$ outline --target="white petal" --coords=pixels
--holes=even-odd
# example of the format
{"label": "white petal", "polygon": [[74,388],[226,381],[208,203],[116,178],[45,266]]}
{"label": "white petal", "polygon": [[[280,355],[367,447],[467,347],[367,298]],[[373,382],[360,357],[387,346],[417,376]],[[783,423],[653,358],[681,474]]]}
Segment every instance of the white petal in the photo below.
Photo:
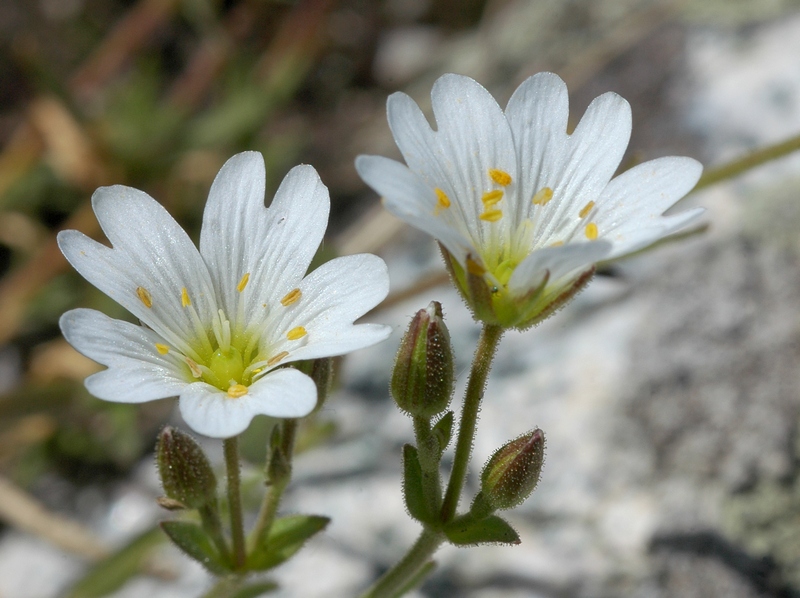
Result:
{"label": "white petal", "polygon": [[589,242],[573,243],[562,246],[545,248],[534,251],[519,264],[512,275],[509,284],[509,290],[516,295],[523,295],[540,285],[545,273],[549,272],[548,284],[557,283],[564,278],[579,273],[598,261],[602,260],[611,251],[611,244],[605,241],[598,240]]}
{"label": "white petal", "polygon": [[225,438],[236,436],[246,429],[255,415],[262,414],[273,417],[286,418],[301,417],[308,414],[315,407],[317,398],[316,386],[308,376],[291,368],[283,368],[269,373],[248,388],[248,394],[235,399],[231,398],[224,392],[203,382],[198,382],[188,386],[181,395],[179,403],[181,414],[188,425],[197,432],[210,437]]}
{"label": "white petal", "polygon": [[463,223],[462,234],[469,234],[479,243],[489,226],[478,218],[484,208],[480,200],[483,193],[498,187],[489,177],[489,169],[497,169],[507,172],[514,182],[505,189],[508,201],[514,200],[517,181],[517,163],[510,128],[501,109],[489,92],[471,78],[449,74],[439,78],[433,86],[432,100],[437,129],[434,134],[415,103],[404,94],[393,94],[388,100],[388,119],[396,141],[410,169],[419,175],[428,186],[442,188],[452,200],[451,210]]}
{"label": "white petal", "polygon": [[396,161],[380,156],[358,156],[356,160],[356,169],[364,181],[383,197],[385,207],[393,214],[441,242],[463,266],[466,262],[466,255],[477,253],[469,239],[460,232],[464,228],[453,223],[449,208],[436,208],[437,200],[433,191],[419,177],[406,166]]}
{"label": "white petal", "polygon": [[220,295],[221,306],[227,314],[235,313],[238,297],[236,286],[246,272],[250,271],[255,260],[254,247],[263,242],[267,234],[267,210],[264,203],[265,183],[265,170],[263,158],[258,152],[243,152],[228,159],[215,178],[210,190],[204,212],[200,240],[200,253],[208,266],[211,276]]}
{"label": "white petal", "polygon": [[566,158],[567,129],[569,112],[567,87],[561,78],[552,73],[539,73],[525,80],[515,91],[508,103],[505,113],[511,127],[519,163],[519,172],[525,173],[520,182],[519,193],[521,210],[517,217],[521,219],[527,217],[530,201],[537,191],[544,187],[555,183],[558,165]]}
{"label": "white petal", "polygon": [[[302,292],[301,299],[274,315],[275,319],[270,325],[276,343],[269,347],[274,354],[285,350],[290,354],[285,361],[340,355],[358,349],[373,345],[386,339],[390,332],[390,327],[373,324],[352,325],[354,321],[373,308],[385,298],[390,287],[385,263],[377,257],[368,253],[337,258],[325,263],[306,277],[299,286]],[[308,334],[302,338],[294,341],[286,339],[286,332],[298,326],[303,326]]]}
{"label": "white petal", "polygon": [[90,393],[97,397],[108,401],[128,403],[139,403],[178,395],[186,385],[173,356],[160,356],[154,344],[162,341],[155,333],[141,326],[114,319],[94,310],[86,309],[76,309],[64,313],[59,322],[65,339],[80,353],[110,368],[86,378],[85,384]]}
{"label": "white petal", "polygon": [[537,184],[540,188],[547,186],[553,190],[553,199],[545,206],[536,206],[529,204],[530,213],[536,216],[535,236],[539,239],[549,239],[559,232],[576,228],[582,222],[578,212],[590,201],[596,201],[619,165],[628,144],[631,128],[631,115],[629,103],[616,94],[607,92],[592,102],[572,135],[568,137],[561,157],[554,153],[548,154],[542,167],[542,175]]}
{"label": "white petal", "polygon": [[[257,152],[246,152],[229,160],[218,175],[210,194],[201,237],[201,253],[215,264],[212,268],[226,302],[225,312],[231,317],[236,314],[240,297],[237,287],[245,275],[250,275],[242,293],[244,316],[250,320],[242,323],[243,327],[263,317],[263,304],[273,304],[283,296],[278,290],[295,288],[304,275],[323,237],[327,224],[330,206],[328,192],[313,167],[305,165],[295,167],[284,178],[269,208],[264,207],[263,191],[264,185],[263,160]],[[234,197],[226,207],[224,199],[228,194]]]}
{"label": "white petal", "polygon": [[698,218],[703,210],[693,210],[669,216],[661,216],[664,212],[692,189],[702,173],[702,165],[695,160],[685,157],[663,157],[635,166],[612,180],[604,191],[598,202],[596,221],[601,237],[611,240],[615,245],[609,258],[615,258],[646,246],[664,236],[676,231]]}
{"label": "white petal", "polygon": [[[195,336],[195,328],[186,310],[181,306],[181,289],[185,287],[202,321],[208,321],[216,308],[216,299],[207,269],[196,248],[186,234],[162,206],[143,192],[123,186],[98,188],[92,199],[97,218],[114,248],[109,248],[74,230],[64,231],[58,234],[59,246],[67,259],[88,281],[122,305],[166,340],[176,345]],[[137,292],[140,287],[149,295],[153,305],[147,307]]]}

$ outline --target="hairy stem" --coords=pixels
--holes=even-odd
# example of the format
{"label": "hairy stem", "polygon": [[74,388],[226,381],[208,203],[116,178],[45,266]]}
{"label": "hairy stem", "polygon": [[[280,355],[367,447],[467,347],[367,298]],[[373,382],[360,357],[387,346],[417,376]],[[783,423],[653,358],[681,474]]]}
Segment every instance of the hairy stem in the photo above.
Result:
{"label": "hairy stem", "polygon": [[243,569],[245,564],[245,550],[241,495],[240,467],[238,445],[238,437],[233,437],[224,440],[224,453],[227,476],[227,491],[231,523],[231,529],[233,549],[233,564],[236,569]]}
{"label": "hairy stem", "polygon": [[408,587],[410,581],[414,579],[422,568],[427,564],[432,556],[445,539],[444,535],[440,532],[424,529],[415,543],[401,560],[385,573],[375,584],[362,594],[360,598],[395,598]]}
{"label": "hairy stem", "polygon": [[453,465],[442,507],[442,521],[446,523],[452,520],[455,516],[461,492],[465,481],[472,449],[481,402],[489,371],[503,331],[502,327],[496,325],[484,324],[474,358],[463,405]]}
{"label": "hairy stem", "polygon": [[282,422],[281,441],[279,448],[285,461],[286,471],[276,479],[271,479],[271,485],[263,500],[259,514],[251,536],[251,543],[253,547],[262,545],[265,538],[269,533],[278,511],[283,494],[291,479],[291,464],[294,448],[297,426],[297,419],[287,419]]}

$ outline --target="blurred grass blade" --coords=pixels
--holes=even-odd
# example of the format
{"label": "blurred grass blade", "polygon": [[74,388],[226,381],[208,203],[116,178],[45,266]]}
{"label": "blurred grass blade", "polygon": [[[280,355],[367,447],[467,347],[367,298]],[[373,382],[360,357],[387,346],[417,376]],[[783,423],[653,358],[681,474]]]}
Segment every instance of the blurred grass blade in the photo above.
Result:
{"label": "blurred grass blade", "polygon": [[94,565],[85,576],[76,583],[66,594],[65,598],[100,598],[122,587],[129,579],[142,572],[153,550],[165,542],[165,538],[160,529],[156,528],[149,530],[138,536],[118,551]]}

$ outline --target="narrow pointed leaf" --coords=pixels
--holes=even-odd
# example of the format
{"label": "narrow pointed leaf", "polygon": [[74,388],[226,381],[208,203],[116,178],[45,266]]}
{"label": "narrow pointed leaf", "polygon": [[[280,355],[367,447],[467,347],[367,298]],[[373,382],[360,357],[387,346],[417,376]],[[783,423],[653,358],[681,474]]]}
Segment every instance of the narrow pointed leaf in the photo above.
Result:
{"label": "narrow pointed leaf", "polygon": [[159,523],[162,529],[172,541],[187,555],[200,563],[211,573],[218,576],[228,574],[231,570],[214,546],[209,538],[200,526],[194,523],[179,521],[167,521]]}
{"label": "narrow pointed leaf", "polygon": [[493,515],[477,521],[466,518],[462,519],[456,519],[445,527],[444,531],[451,543],[460,546],[494,543],[507,544],[519,544],[520,540],[516,531],[504,520],[497,516]]}
{"label": "narrow pointed leaf", "polygon": [[255,547],[247,562],[247,569],[261,571],[272,568],[282,563],[299,551],[307,540],[324,529],[330,521],[328,517],[308,515],[295,515],[277,519],[273,524],[269,535],[263,544]]}

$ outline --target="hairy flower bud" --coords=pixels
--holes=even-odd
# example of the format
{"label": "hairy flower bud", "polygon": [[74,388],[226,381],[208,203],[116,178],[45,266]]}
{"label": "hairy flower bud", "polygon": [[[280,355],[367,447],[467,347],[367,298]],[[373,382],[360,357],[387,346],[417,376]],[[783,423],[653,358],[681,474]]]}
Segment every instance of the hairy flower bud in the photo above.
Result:
{"label": "hairy flower bud", "polygon": [[190,435],[168,426],[164,428],[159,436],[156,450],[158,470],[164,490],[168,498],[179,502],[189,508],[201,508],[215,501],[217,481],[210,463],[199,445]]}
{"label": "hairy flower bud", "polygon": [[391,393],[399,407],[413,416],[430,418],[446,409],[450,401],[454,386],[453,355],[448,331],[442,318],[441,304],[434,301],[428,307],[417,312],[400,344],[391,380]]}
{"label": "hairy flower bud", "polygon": [[500,447],[489,460],[485,466],[481,476],[482,495],[494,509],[510,509],[522,503],[533,491],[538,482],[544,459],[545,440],[543,431],[537,428]]}

